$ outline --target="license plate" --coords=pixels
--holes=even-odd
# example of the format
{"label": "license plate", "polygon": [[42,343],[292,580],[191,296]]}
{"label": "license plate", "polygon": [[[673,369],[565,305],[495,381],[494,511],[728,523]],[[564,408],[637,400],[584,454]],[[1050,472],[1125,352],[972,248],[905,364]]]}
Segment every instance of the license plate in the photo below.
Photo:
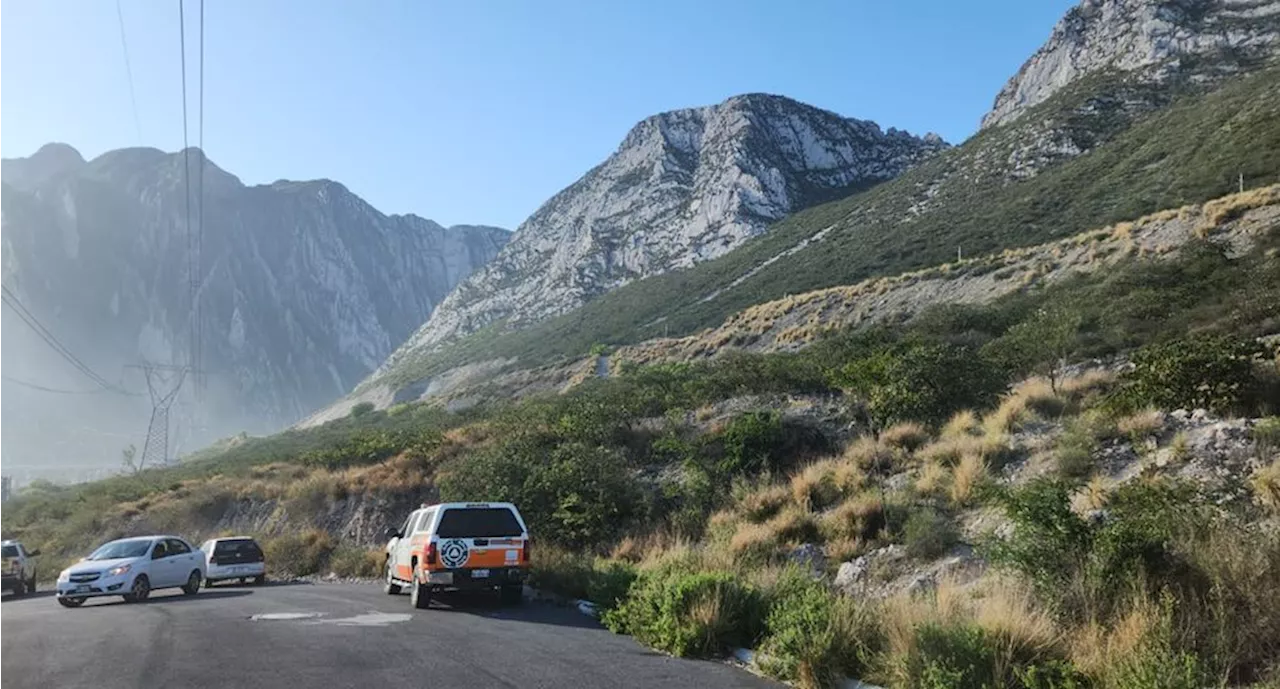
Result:
{"label": "license plate", "polygon": [[86,593],[90,591],[91,587],[87,585],[82,585],[84,586],[79,586],[75,587],[74,592],[79,593]]}
{"label": "license plate", "polygon": [[490,571],[487,569],[477,569],[471,571],[471,577],[474,579],[484,578],[488,578]]}

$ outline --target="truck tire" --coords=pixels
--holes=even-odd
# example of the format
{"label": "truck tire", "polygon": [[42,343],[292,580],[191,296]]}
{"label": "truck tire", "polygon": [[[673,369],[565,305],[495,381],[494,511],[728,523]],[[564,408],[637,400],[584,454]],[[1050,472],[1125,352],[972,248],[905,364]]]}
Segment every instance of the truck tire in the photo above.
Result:
{"label": "truck tire", "polygon": [[20,578],[13,584],[12,594],[14,598],[21,597],[25,594],[25,582]]}
{"label": "truck tire", "polygon": [[27,582],[26,587],[26,593],[35,593],[37,590],[37,577],[33,572],[31,579]]}
{"label": "truck tire", "polygon": [[388,560],[385,570],[384,592],[388,595],[399,595],[402,590],[401,586],[394,580],[390,561]]}
{"label": "truck tire", "polygon": [[427,583],[420,580],[418,575],[415,571],[413,582],[411,589],[411,602],[414,608],[419,609],[428,609],[430,605],[432,594],[431,588]]}

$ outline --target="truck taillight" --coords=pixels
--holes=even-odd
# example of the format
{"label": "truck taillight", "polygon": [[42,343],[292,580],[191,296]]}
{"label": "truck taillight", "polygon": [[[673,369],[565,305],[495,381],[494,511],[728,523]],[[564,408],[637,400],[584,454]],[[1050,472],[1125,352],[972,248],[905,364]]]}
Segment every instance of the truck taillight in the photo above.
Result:
{"label": "truck taillight", "polygon": [[429,565],[434,565],[437,561],[437,544],[433,542],[428,544],[425,553],[425,563]]}
{"label": "truck taillight", "polygon": [[526,538],[524,542],[524,546],[522,550],[522,554],[521,558],[523,562],[529,562],[530,556],[531,543],[531,539]]}

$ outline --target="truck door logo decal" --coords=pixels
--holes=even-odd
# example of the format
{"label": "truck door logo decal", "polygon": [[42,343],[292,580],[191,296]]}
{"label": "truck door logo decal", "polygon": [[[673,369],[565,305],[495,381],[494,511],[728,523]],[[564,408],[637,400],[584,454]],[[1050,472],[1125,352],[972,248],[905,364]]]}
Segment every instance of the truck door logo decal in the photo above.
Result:
{"label": "truck door logo decal", "polygon": [[460,539],[450,539],[441,544],[440,551],[441,562],[445,567],[452,568],[457,568],[463,566],[467,562],[469,554],[466,542]]}

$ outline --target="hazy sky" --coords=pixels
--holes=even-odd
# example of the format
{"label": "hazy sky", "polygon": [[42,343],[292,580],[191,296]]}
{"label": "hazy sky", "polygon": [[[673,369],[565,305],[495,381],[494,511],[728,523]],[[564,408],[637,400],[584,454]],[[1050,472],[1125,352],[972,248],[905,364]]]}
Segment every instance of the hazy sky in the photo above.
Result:
{"label": "hazy sky", "polygon": [[[1072,3],[1067,0],[794,0],[453,0],[210,0],[205,8],[204,145],[211,159],[247,183],[326,177],[340,181],[386,213],[413,212],[445,224],[482,223],[514,227],[544,201],[612,152],[635,121],[662,110],[715,103],[737,93],[759,91],[783,94],[830,110],[923,134],[932,130],[957,143],[971,134],[1000,87],[1047,37],[1053,25]],[[0,152],[7,157],[28,155],[50,140],[68,142],[90,158],[110,149],[140,144],[176,151],[183,145],[178,0],[120,0],[137,102],[135,125],[115,0],[5,0],[0,7]],[[190,143],[197,144],[198,0],[186,0]]]}

